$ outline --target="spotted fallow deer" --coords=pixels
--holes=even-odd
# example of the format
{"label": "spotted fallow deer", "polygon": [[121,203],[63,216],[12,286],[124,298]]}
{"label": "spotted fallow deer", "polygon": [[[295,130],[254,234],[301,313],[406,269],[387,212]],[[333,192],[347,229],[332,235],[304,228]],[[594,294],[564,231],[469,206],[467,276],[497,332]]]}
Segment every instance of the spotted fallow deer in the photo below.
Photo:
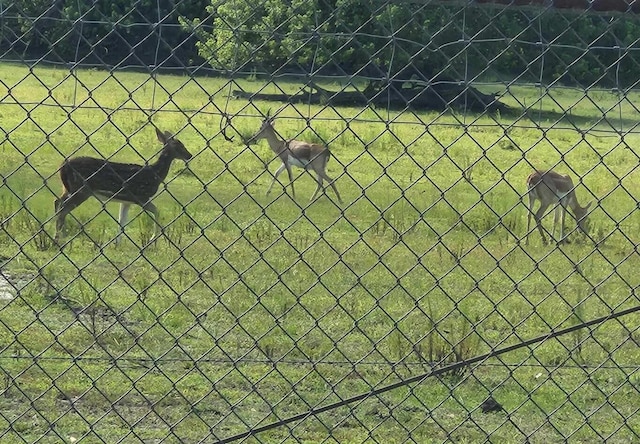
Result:
{"label": "spotted fallow deer", "polygon": [[[531,218],[533,215],[544,245],[547,241],[540,221],[551,204],[556,205],[551,238],[555,238],[555,229],[560,215],[560,242],[567,241],[564,236],[564,225],[567,208],[571,210],[577,222],[578,227],[584,234],[588,234],[587,214],[592,202],[583,207],[579,203],[576,196],[573,182],[569,176],[560,174],[551,170],[546,171],[535,171],[527,177],[528,196],[529,200],[528,209],[527,231],[525,244],[528,244]],[[539,209],[534,213],[533,209],[536,200],[541,202]]]}
{"label": "spotted fallow deer", "polygon": [[326,146],[319,144],[296,140],[284,140],[280,139],[273,126],[273,119],[268,112],[266,117],[257,133],[244,141],[249,145],[261,139],[266,139],[271,149],[281,161],[282,165],[278,168],[268,189],[266,194],[269,195],[273,186],[281,173],[286,169],[287,171],[292,190],[292,194],[295,200],[295,191],[292,170],[292,166],[305,169],[306,171],[315,172],[316,176],[317,187],[310,200],[310,202],[314,201],[320,190],[324,190],[323,185],[323,181],[327,181],[337,196],[338,202],[343,203],[333,179],[328,176],[326,172],[326,167],[331,155],[330,151]]}
{"label": "spotted fallow deer", "polygon": [[153,216],[155,224],[155,231],[150,243],[157,237],[159,229],[158,211],[152,200],[160,185],[165,179],[173,160],[180,159],[187,162],[192,156],[182,143],[170,133],[156,129],[157,138],[164,145],[156,163],[143,165],[118,163],[99,158],[85,157],[77,157],[65,160],[59,171],[63,187],[63,195],[55,201],[55,210],[57,215],[55,240],[59,243],[66,216],[74,209],[93,196],[104,202],[120,202],[119,220],[120,230],[115,240],[117,246],[127,223],[129,207],[133,204],[140,206],[144,211]]}

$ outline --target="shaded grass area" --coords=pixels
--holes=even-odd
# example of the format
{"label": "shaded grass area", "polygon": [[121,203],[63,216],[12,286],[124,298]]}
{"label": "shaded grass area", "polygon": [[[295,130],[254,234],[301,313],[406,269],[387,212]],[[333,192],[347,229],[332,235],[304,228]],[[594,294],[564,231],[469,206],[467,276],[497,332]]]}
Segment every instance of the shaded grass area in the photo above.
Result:
{"label": "shaded grass area", "polygon": [[[526,118],[395,113],[387,127],[379,110],[299,108],[284,105],[275,126],[282,135],[329,143],[334,156],[328,168],[346,202],[341,208],[326,196],[307,206],[315,184],[307,174],[296,178],[297,202],[284,193],[264,197],[271,175],[264,166],[274,158],[265,143],[248,150],[239,140],[228,142],[221,137],[218,109],[227,104],[234,117],[230,132],[251,133],[260,126],[259,110],[245,101],[227,99],[223,80],[159,76],[159,89],[144,75],[78,71],[82,89],[63,70],[3,66],[3,129],[0,210],[3,269],[30,276],[15,299],[0,301],[0,327],[2,383],[0,441],[57,442],[85,436],[87,442],[189,442],[224,437],[427,371],[434,365],[452,362],[637,304],[638,182],[634,146],[639,136],[567,129],[567,122],[549,114],[534,122]],[[392,392],[259,436],[273,442],[293,437],[310,442],[360,442],[370,440],[404,442],[409,435],[419,442],[498,440],[502,442],[598,441],[606,437],[613,442],[637,439],[638,363],[638,317],[634,315],[495,359],[474,368]],[[153,248],[139,250],[154,228],[143,214],[132,219],[120,248],[111,243],[117,231],[117,206],[90,201],[68,216],[68,243],[60,250],[51,244],[54,195],[61,192],[56,170],[66,155],[105,155],[119,161],[144,162],[159,151],[150,122],[165,130],[175,131],[194,156],[187,169],[177,162],[156,199],[165,233]],[[594,242],[582,240],[560,247],[543,247],[535,234],[528,248],[519,243],[526,230],[526,210],[519,202],[531,167],[551,167],[583,178],[577,192],[580,200],[598,199],[591,217]],[[570,108],[583,129],[602,128],[602,108],[613,109],[617,97],[599,91],[591,101],[575,91],[552,90],[551,114]],[[510,414],[482,414],[478,408],[491,392]],[[514,103],[536,103],[538,90],[517,87],[512,90]],[[623,104],[629,123],[638,114]],[[139,109],[153,107],[158,111],[150,116]],[[309,127],[298,115],[313,116]]]}

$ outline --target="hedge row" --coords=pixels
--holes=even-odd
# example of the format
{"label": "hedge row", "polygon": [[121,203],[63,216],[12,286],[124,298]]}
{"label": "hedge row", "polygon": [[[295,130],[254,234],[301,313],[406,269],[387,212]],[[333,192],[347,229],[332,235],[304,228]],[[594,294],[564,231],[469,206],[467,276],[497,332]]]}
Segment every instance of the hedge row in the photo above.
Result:
{"label": "hedge row", "polygon": [[427,80],[441,76],[457,79],[472,79],[478,76],[571,84],[586,87],[592,85],[630,87],[638,81],[640,20],[636,14],[611,13],[606,15],[591,12],[534,8],[404,1],[391,3],[378,0],[218,0],[95,0],[87,3],[72,0],[17,0],[2,12],[2,48],[27,58],[44,57],[49,60],[114,65],[139,65],[187,66],[207,63],[216,70],[265,73],[292,72],[317,72],[346,75],[359,74],[372,77],[414,75]]}

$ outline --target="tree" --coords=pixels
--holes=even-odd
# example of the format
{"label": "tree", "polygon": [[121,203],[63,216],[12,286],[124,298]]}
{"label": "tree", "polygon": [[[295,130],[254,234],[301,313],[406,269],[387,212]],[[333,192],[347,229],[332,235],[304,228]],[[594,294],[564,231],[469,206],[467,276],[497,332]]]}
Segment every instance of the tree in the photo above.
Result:
{"label": "tree", "polygon": [[314,19],[317,13],[317,0],[293,0],[285,2],[281,0],[264,0],[258,3],[241,0],[234,0],[223,2],[211,0],[211,4],[206,7],[207,14],[213,16],[211,32],[207,32],[202,25],[203,21],[198,18],[190,19],[181,17],[181,23],[197,35],[199,40],[196,44],[199,53],[215,70],[232,71],[261,67],[266,70],[276,70],[282,66],[295,65],[305,66],[309,64],[312,51],[309,44],[317,30]]}

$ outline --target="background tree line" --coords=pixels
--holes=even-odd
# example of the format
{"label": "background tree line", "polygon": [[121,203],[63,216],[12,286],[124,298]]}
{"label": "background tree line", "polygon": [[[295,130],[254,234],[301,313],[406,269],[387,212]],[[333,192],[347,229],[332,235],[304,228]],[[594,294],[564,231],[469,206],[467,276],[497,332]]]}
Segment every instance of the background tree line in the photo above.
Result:
{"label": "background tree line", "polygon": [[148,66],[157,64],[165,67],[196,66],[204,62],[220,72],[264,73],[319,72],[331,75],[361,74],[375,78],[407,74],[426,80],[438,77],[472,79],[479,75],[490,79],[555,82],[586,87],[591,85],[631,87],[637,83],[639,66],[637,55],[640,20],[635,14],[610,13],[605,15],[580,11],[503,6],[400,2],[392,3],[380,0],[264,0],[260,2],[245,0],[95,0],[88,2],[73,0],[18,0],[1,10],[3,58],[44,59],[48,61],[119,66]]}

